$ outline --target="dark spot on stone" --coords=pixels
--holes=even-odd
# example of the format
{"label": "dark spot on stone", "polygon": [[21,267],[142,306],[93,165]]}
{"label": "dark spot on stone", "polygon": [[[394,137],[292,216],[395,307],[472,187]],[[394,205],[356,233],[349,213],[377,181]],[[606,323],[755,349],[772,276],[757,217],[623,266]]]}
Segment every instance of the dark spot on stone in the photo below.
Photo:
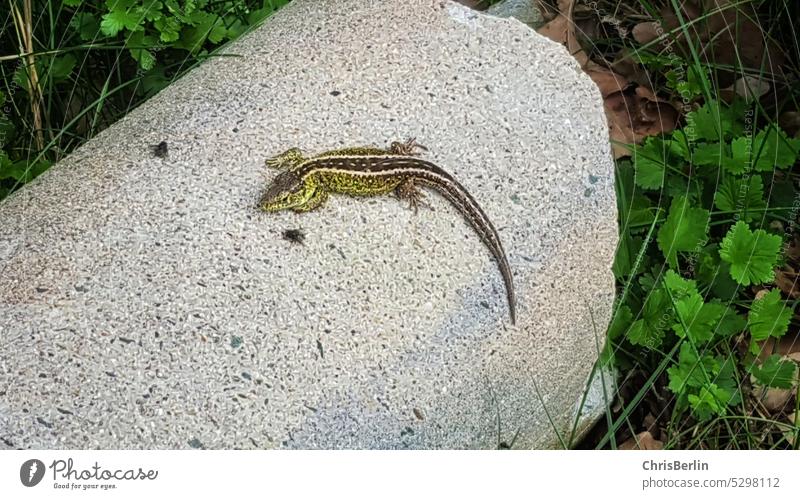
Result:
{"label": "dark spot on stone", "polygon": [[36,419],[38,423],[50,429],[54,428],[53,427],[53,424],[47,421],[40,417],[37,417]]}
{"label": "dark spot on stone", "polygon": [[406,427],[401,431],[400,436],[402,437],[408,435],[414,435],[414,433],[413,429],[409,427]]}
{"label": "dark spot on stone", "polygon": [[85,292],[89,290],[85,287],[86,286],[81,285],[77,285],[73,288],[77,291],[80,292]]}
{"label": "dark spot on stone", "polygon": [[232,336],[231,339],[230,344],[232,348],[239,348],[243,343],[243,339],[239,336]]}
{"label": "dark spot on stone", "polygon": [[489,303],[485,301],[481,301],[479,302],[481,306],[487,309],[491,308],[490,307]]}
{"label": "dark spot on stone", "polygon": [[44,373],[39,373],[38,377],[41,378],[47,378],[47,375]]}
{"label": "dark spot on stone", "polygon": [[330,92],[330,96],[331,95],[335,97],[341,95],[341,92],[337,90],[334,90]]}
{"label": "dark spot on stone", "polygon": [[590,173],[589,178],[590,183],[594,184],[598,182],[599,178],[598,176],[592,175]]}
{"label": "dark spot on stone", "polygon": [[203,443],[196,438],[192,439],[188,441],[189,446],[195,449],[205,449],[205,447]]}
{"label": "dark spot on stone", "polygon": [[118,337],[119,341],[126,344],[130,344],[131,343],[135,341],[133,340],[128,338],[122,337]]}
{"label": "dark spot on stone", "polygon": [[35,290],[36,292],[41,293],[48,291],[48,288],[40,287],[36,287]]}
{"label": "dark spot on stone", "polygon": [[593,194],[594,190],[590,188],[586,188],[588,189],[585,189],[584,194],[585,197],[589,197]]}
{"label": "dark spot on stone", "polygon": [[248,373],[246,372],[244,372],[241,374],[242,378],[249,380],[252,380],[252,376]]}
{"label": "dark spot on stone", "polygon": [[113,378],[116,378],[117,376],[114,372],[106,371],[105,370],[105,374]]}
{"label": "dark spot on stone", "polygon": [[324,359],[324,352],[322,343],[317,338],[316,342],[317,348],[320,354],[320,358]]}
{"label": "dark spot on stone", "polygon": [[74,415],[74,413],[68,410],[57,407],[56,410],[61,413],[67,415]]}
{"label": "dark spot on stone", "polygon": [[413,408],[413,412],[416,418],[422,421],[423,420],[425,419],[423,414],[421,410],[417,408]]}

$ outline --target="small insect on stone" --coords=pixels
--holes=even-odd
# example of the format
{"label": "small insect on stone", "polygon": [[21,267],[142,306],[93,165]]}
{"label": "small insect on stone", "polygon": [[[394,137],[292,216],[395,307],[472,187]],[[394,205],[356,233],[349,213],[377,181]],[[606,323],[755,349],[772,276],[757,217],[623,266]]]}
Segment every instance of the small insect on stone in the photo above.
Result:
{"label": "small insect on stone", "polygon": [[154,156],[160,158],[165,158],[168,154],[168,145],[166,141],[161,141],[159,144],[151,146],[151,150]]}
{"label": "small insect on stone", "polygon": [[294,244],[304,244],[305,234],[302,229],[287,229],[282,232],[282,238]]}

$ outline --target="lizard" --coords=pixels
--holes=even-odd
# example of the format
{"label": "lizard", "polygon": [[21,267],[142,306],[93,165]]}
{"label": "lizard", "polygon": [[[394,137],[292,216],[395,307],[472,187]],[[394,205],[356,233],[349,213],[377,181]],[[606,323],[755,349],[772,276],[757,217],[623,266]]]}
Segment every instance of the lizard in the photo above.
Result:
{"label": "lizard", "polygon": [[315,210],[325,203],[330,193],[338,193],[353,196],[370,196],[394,193],[399,198],[407,201],[415,211],[424,198],[420,186],[432,188],[454,205],[488,248],[498,264],[505,286],[512,325],[516,323],[516,303],[511,270],[497,231],[483,210],[468,191],[453,176],[437,165],[418,157],[417,149],[428,150],[413,139],[402,142],[394,142],[386,149],[369,146],[334,149],[307,158],[299,148],[294,147],[266,160],[267,167],[282,170],[270,183],[259,202],[260,208],[267,212],[290,210],[301,213]]}

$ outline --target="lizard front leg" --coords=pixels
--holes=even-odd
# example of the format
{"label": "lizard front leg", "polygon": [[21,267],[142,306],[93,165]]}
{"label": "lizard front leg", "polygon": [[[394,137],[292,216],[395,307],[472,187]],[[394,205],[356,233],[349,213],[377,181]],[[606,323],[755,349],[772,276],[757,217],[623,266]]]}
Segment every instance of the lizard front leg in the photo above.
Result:
{"label": "lizard front leg", "polygon": [[269,168],[280,169],[291,169],[306,160],[299,148],[295,147],[287,150],[280,154],[266,160],[265,163]]}
{"label": "lizard front leg", "polygon": [[328,198],[328,192],[323,188],[316,188],[310,198],[307,199],[302,205],[292,208],[294,211],[299,213],[311,211],[321,206]]}

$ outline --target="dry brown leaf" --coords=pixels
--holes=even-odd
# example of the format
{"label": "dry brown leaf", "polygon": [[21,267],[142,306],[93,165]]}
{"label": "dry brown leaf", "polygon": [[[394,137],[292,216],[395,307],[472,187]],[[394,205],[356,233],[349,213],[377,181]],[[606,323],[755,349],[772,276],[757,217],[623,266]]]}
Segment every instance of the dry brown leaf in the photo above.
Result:
{"label": "dry brown leaf", "polygon": [[626,89],[608,96],[605,101],[605,109],[609,122],[610,134],[615,158],[630,156],[630,149],[621,144],[640,143],[645,137],[669,132],[675,129],[678,121],[678,113],[670,104],[660,100],[647,87],[637,86],[633,92]]}
{"label": "dry brown leaf", "polygon": [[768,388],[762,399],[762,403],[769,412],[774,414],[782,411],[787,408],[790,399],[794,394],[795,389]]}
{"label": "dry brown leaf", "polygon": [[795,299],[800,297],[800,282],[798,282],[798,274],[786,266],[784,268],[776,271],[775,274],[775,285],[786,295]]}
{"label": "dry brown leaf", "polygon": [[[777,77],[783,74],[782,66],[784,59],[782,52],[755,21],[758,17],[752,5],[726,0],[702,0],[702,2],[687,1],[682,3],[681,16],[691,39],[700,49],[698,56],[703,61],[712,61],[716,68],[733,67],[749,69],[760,74]],[[679,53],[689,54],[688,46],[682,29],[677,29],[681,24],[680,19],[670,7],[664,7],[661,12],[661,20],[664,31],[673,33]],[[715,79],[722,88],[732,84],[738,75],[734,71],[717,69]]]}
{"label": "dry brown leaf", "polygon": [[747,75],[741,78],[737,79],[733,86],[735,93],[746,100],[751,101],[761,97],[770,91],[771,87],[770,83],[761,78]]}
{"label": "dry brown leaf", "polygon": [[632,37],[639,43],[643,45],[653,41],[660,37],[664,33],[657,22],[643,22],[636,25],[632,28]]}
{"label": "dry brown leaf", "polygon": [[795,237],[786,245],[785,249],[785,253],[786,257],[792,260],[796,261],[800,261],[800,241],[796,234]]}
{"label": "dry brown leaf", "polygon": [[640,64],[634,61],[635,52],[627,48],[622,48],[617,54],[611,64],[610,69],[614,72],[628,81],[633,82],[646,87],[652,90],[652,80],[646,69]]}
{"label": "dry brown leaf", "polygon": [[796,137],[800,131],[800,112],[794,111],[788,111],[781,114],[778,121],[780,127],[786,131],[789,136]]}
{"label": "dry brown leaf", "polygon": [[663,442],[654,439],[651,433],[647,431],[644,431],[622,443],[618,448],[620,450],[661,450],[663,447]]}
{"label": "dry brown leaf", "polygon": [[776,342],[774,338],[769,338],[763,341],[757,342],[759,353],[758,357],[759,361],[763,361],[771,355],[776,354],[795,360],[800,361],[800,333],[793,332],[789,332]]}
{"label": "dry brown leaf", "polygon": [[673,131],[677,124],[678,113],[670,104],[657,98],[651,90],[641,85],[630,91],[631,83],[628,79],[590,60],[588,55],[579,44],[575,35],[575,25],[572,21],[575,0],[559,0],[558,4],[560,12],[558,16],[537,30],[541,34],[565,46],[581,67],[597,85],[604,100],[604,108],[608,120],[610,137],[615,158],[630,156],[630,149],[625,144],[640,143],[645,137]]}

